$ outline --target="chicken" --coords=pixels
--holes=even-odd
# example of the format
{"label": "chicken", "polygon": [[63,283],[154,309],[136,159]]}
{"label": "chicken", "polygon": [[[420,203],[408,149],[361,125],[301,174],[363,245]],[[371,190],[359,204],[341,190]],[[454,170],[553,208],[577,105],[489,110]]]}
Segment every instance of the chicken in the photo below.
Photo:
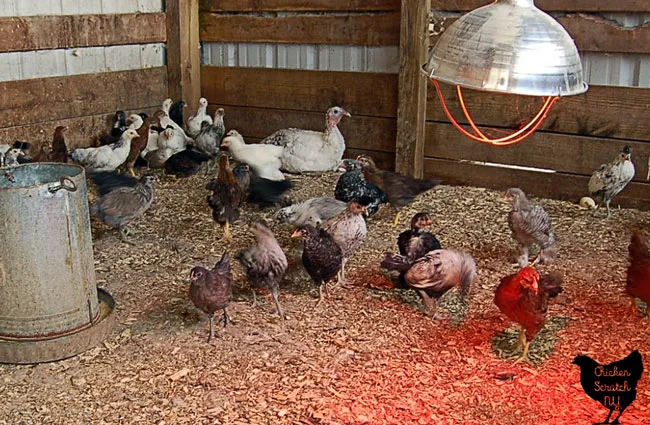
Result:
{"label": "chicken", "polygon": [[116,189],[123,187],[134,187],[138,184],[138,180],[130,176],[122,175],[112,171],[91,171],[86,174],[88,179],[89,179],[97,186],[97,190],[100,197],[105,195]]}
{"label": "chicken", "polygon": [[114,170],[124,162],[129,154],[132,140],[139,135],[136,130],[128,129],[122,135],[119,141],[113,144],[94,148],[76,149],[69,154],[70,158],[76,162],[84,166],[87,170],[106,171],[110,171]]}
{"label": "chicken", "polygon": [[622,191],[633,178],[635,174],[635,167],[631,160],[631,156],[632,150],[630,146],[625,146],[614,161],[610,163],[603,164],[596,170],[592,174],[588,184],[588,189],[591,195],[600,199],[600,201],[605,203],[607,210],[607,218],[611,216],[610,209],[610,203],[612,198]]}
{"label": "chicken", "polygon": [[169,117],[180,127],[183,128],[185,124],[184,123],[183,110],[187,105],[182,99],[173,103],[170,108],[168,112]]}
{"label": "chicken", "polygon": [[[250,168],[247,164],[240,164],[233,169],[233,173],[239,184],[242,190],[243,195],[244,199],[247,199],[250,192],[251,177]],[[206,187],[207,190],[212,190],[212,185],[216,182],[216,178],[210,181]]]}
{"label": "chicken", "polygon": [[144,159],[147,163],[147,167],[154,169],[160,168],[164,168],[167,160],[173,155],[173,151],[169,149],[165,148],[159,148],[151,151],[147,153]]}
{"label": "chicken", "polygon": [[418,195],[431,189],[440,183],[438,180],[417,179],[397,173],[378,169],[372,159],[369,156],[359,155],[356,160],[361,164],[363,171],[364,179],[369,182],[374,184],[385,193],[389,202],[396,212],[395,220],[393,225],[396,227],[399,221],[400,211],[402,207],[412,202]]}
{"label": "chicken", "polygon": [[280,170],[281,164],[280,156],[282,155],[283,148],[279,146],[256,144],[246,144],[242,136],[235,130],[230,130],[221,143],[221,147],[229,150],[235,160],[248,164],[260,177],[266,178],[272,180],[284,180],[285,178]]}
{"label": "chicken", "polygon": [[518,242],[518,254],[517,263],[519,267],[525,267],[529,262],[529,249],[534,243],[540,246],[540,252],[532,264],[549,262],[553,260],[557,254],[555,248],[555,236],[552,230],[552,223],[551,218],[542,206],[532,204],[521,189],[517,188],[509,188],[506,192],[505,197],[510,201],[512,208],[508,215],[508,223],[514,239]]}
{"label": "chicken", "polygon": [[528,353],[530,344],[537,334],[543,327],[546,321],[546,316],[549,299],[554,298],[562,291],[562,276],[557,272],[553,272],[540,276],[532,266],[526,266],[515,273],[502,278],[495,292],[494,302],[499,309],[503,313],[510,319],[521,326],[521,330],[518,341],[512,349],[516,350],[523,347],[522,356],[516,361],[528,360]]}
{"label": "chicken", "polygon": [[137,160],[141,153],[146,147],[148,143],[149,134],[150,130],[149,130],[151,119],[147,118],[139,128],[137,131],[138,136],[132,140],[129,153],[124,163],[119,166],[125,170],[133,177],[135,177],[134,167]]}
{"label": "chicken", "polygon": [[[620,424],[619,419],[628,406],[633,403],[637,395],[637,385],[644,371],[642,357],[638,350],[635,350],[623,359],[603,366],[588,356],[584,355],[576,356],[572,363],[578,365],[580,369],[580,382],[583,389],[588,396],[602,405],[609,410],[608,416],[602,424]],[[619,411],[613,421],[609,422],[614,411]]]}
{"label": "chicken", "polygon": [[277,131],[260,142],[260,144],[283,147],[281,159],[281,169],[291,173],[320,172],[336,170],[345,150],[345,140],[338,127],[339,123],[343,116],[352,116],[338,105],[327,110],[325,131],[321,132],[292,128],[285,129]]}
{"label": "chicken", "polygon": [[329,219],[322,224],[322,228],[329,233],[342,250],[342,261],[341,268],[338,275],[338,280],[337,284],[344,285],[348,284],[345,275],[345,267],[349,259],[362,245],[367,233],[367,228],[364,215],[367,215],[366,205],[368,200],[365,199],[361,200],[353,200],[349,202],[346,208],[341,214]]}
{"label": "chicken", "polygon": [[119,138],[122,134],[127,129],[126,114],[124,111],[118,110],[115,115],[113,127],[110,134],[111,136]]}
{"label": "chicken", "polygon": [[7,152],[12,148],[10,145],[6,144],[0,144],[0,166],[1,168],[4,164],[4,157]]}
{"label": "chicken", "polygon": [[[650,306],[650,250],[647,245],[645,237],[640,231],[636,230],[632,234],[630,243],[628,247],[629,259],[630,264],[627,269],[626,282],[626,292],[632,299],[632,306],[636,312],[636,307],[634,302],[634,298],[638,298]],[[647,329],[650,332],[650,323]]]}
{"label": "chicken", "polygon": [[173,175],[179,178],[186,178],[196,174],[199,171],[203,164],[208,162],[210,158],[202,153],[187,149],[173,154],[166,160],[164,166],[166,174]]}
{"label": "chicken", "polygon": [[214,315],[217,310],[223,310],[222,319],[225,328],[228,323],[232,321],[227,311],[227,307],[232,299],[232,276],[229,253],[226,251],[212,270],[208,270],[199,266],[194,267],[190,272],[191,286],[190,284],[189,296],[194,305],[202,311],[208,316],[209,324],[209,330],[208,343],[214,336]]}
{"label": "chicken", "polygon": [[119,230],[123,242],[131,243],[128,238],[131,232],[127,227],[130,223],[144,214],[152,204],[154,196],[154,177],[150,175],[144,175],[134,187],[121,187],[111,191],[93,203],[91,207],[91,215],[97,215],[106,224]]}
{"label": "chicken", "polygon": [[184,149],[187,143],[192,143],[193,139],[188,136],[185,132],[182,126],[178,124],[173,120],[171,119],[169,115],[172,104],[172,100],[168,98],[163,102],[162,107],[162,111],[157,111],[154,115],[159,121],[161,127],[165,129],[169,126],[173,127],[179,135],[183,140],[183,147]]}
{"label": "chicken", "polygon": [[214,160],[214,159],[218,158],[220,144],[223,133],[206,121],[201,123],[201,129],[195,140],[195,148],[209,157]]}
{"label": "chicken", "polygon": [[141,117],[143,116],[139,114],[131,114],[127,119],[128,126],[127,129],[130,129],[139,130],[145,122],[145,118]]}
{"label": "chicken", "polygon": [[602,164],[591,176],[589,180],[589,193],[603,202],[607,208],[607,219],[611,214],[609,209],[609,205],[613,197],[617,195],[631,182],[634,177],[634,165],[631,159],[633,149],[629,146],[625,146],[615,159],[608,164]]}
{"label": "chicken", "polygon": [[[398,236],[398,247],[400,254],[414,260],[422,257],[427,253],[431,251],[441,249],[441,245],[437,238],[432,234],[423,228],[431,225],[431,219],[428,213],[421,212],[414,215],[411,220],[410,229],[402,232]],[[401,287],[405,287],[406,283],[404,273],[400,273],[398,280]]]}
{"label": "chicken", "polygon": [[327,290],[326,284],[330,281],[337,275],[341,268],[343,257],[342,250],[332,237],[323,229],[317,229],[310,225],[306,225],[295,230],[291,238],[302,237],[304,241],[304,246],[302,256],[303,266],[315,284],[318,285],[319,293],[319,299],[316,308],[320,305],[323,300],[323,289]]}
{"label": "chicken", "polygon": [[51,149],[47,157],[47,161],[51,162],[55,162],[66,163],[68,160],[67,147],[65,139],[65,135],[68,130],[68,126],[57,126],[55,129],[52,142]]}
{"label": "chicken", "polygon": [[288,206],[281,209],[276,213],[275,218],[277,222],[299,227],[308,224],[315,226],[343,212],[347,207],[346,203],[330,197],[319,197],[310,199],[306,201]]}
{"label": "chicken", "polygon": [[471,284],[476,275],[476,264],[472,256],[467,253],[455,250],[441,249],[429,252],[421,258],[415,259],[405,256],[387,252],[381,263],[381,267],[391,270],[395,270],[404,273],[404,278],[407,284],[418,291],[424,301],[424,311],[427,316],[437,319],[441,317],[436,312],[437,302],[440,297],[455,286],[460,286],[461,296],[465,302],[469,293]]}
{"label": "chicken", "polygon": [[7,151],[4,155],[4,159],[3,163],[0,163],[0,167],[6,168],[10,167],[14,167],[20,165],[19,158],[25,156],[25,152],[21,149],[13,147]]}
{"label": "chicken", "polygon": [[224,228],[224,240],[229,243],[231,239],[230,230],[230,224],[235,222],[240,216],[239,208],[243,200],[243,192],[229,165],[228,155],[222,152],[219,161],[219,169],[216,182],[213,187],[212,193],[208,198],[208,203],[212,211],[213,219]]}
{"label": "chicken", "polygon": [[189,118],[187,122],[187,132],[189,136],[195,138],[201,131],[203,122],[207,122],[211,127],[213,124],[213,119],[207,112],[208,103],[207,99],[203,97],[199,99],[199,106],[196,113]]}
{"label": "chicken", "polygon": [[[290,196],[287,192],[293,187],[293,183],[289,180],[277,181],[267,179],[260,177],[246,164],[240,164],[232,170],[242,189],[244,198],[246,202],[260,206],[262,208],[276,206],[291,204]],[[208,185],[209,191],[212,182],[217,181],[213,179]]]}
{"label": "chicken", "polygon": [[256,288],[265,288],[271,291],[276,307],[276,311],[279,316],[284,318],[284,314],[279,301],[279,285],[283,278],[288,266],[287,258],[271,230],[264,223],[259,222],[251,224],[250,229],[255,237],[257,244],[251,248],[239,252],[236,257],[244,268],[253,293],[254,305],[257,305]]}
{"label": "chicken", "polygon": [[353,199],[364,197],[372,199],[367,208],[368,216],[374,215],[378,210],[380,205],[388,202],[386,194],[374,184],[367,181],[362,177],[362,167],[355,159],[343,159],[339,165],[338,170],[344,172],[338,179],[335,189],[335,198],[346,203]]}
{"label": "chicken", "polygon": [[[157,148],[168,149],[173,153],[171,154],[176,153],[184,150],[188,147],[185,139],[184,132],[177,130],[179,129],[171,128],[167,127],[157,138]],[[159,119],[162,117],[158,113],[154,116]]]}

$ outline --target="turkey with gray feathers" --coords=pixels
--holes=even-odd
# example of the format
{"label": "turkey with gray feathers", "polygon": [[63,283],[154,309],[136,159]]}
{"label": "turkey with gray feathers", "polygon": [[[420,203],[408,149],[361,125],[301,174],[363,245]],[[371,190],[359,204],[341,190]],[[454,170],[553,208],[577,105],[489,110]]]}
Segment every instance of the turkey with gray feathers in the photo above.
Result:
{"label": "turkey with gray feathers", "polygon": [[345,140],[338,127],[340,120],[345,116],[352,117],[349,113],[339,106],[328,108],[326,115],[326,129],[322,132],[293,128],[284,129],[275,132],[260,142],[260,144],[267,144],[284,147],[281,158],[281,169],[290,173],[321,172],[336,170],[345,150]]}

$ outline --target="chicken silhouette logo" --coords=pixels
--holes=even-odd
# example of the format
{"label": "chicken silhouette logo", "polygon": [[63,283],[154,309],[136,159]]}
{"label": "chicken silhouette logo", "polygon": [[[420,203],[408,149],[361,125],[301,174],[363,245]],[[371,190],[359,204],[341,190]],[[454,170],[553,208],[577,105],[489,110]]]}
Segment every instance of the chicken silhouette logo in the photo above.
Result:
{"label": "chicken silhouette logo", "polygon": [[[623,359],[609,364],[603,365],[589,357],[582,355],[575,357],[572,363],[579,366],[581,375],[580,381],[583,389],[589,397],[603,405],[609,412],[604,422],[598,424],[620,424],[619,419],[625,410],[636,399],[637,391],[636,387],[643,371],[642,355],[636,350]],[[618,412],[615,418],[610,423],[610,419],[615,411]]]}

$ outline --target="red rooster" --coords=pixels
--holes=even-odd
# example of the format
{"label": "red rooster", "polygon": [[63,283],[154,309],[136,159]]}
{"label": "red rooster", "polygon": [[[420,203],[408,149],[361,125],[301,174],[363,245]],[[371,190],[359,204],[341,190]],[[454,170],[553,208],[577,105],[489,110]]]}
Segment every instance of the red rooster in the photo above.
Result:
{"label": "red rooster", "polygon": [[562,276],[557,272],[553,272],[540,276],[534,268],[528,266],[519,270],[519,272],[502,278],[500,283],[496,290],[494,301],[498,308],[509,318],[522,327],[518,341],[513,349],[520,349],[523,345],[523,352],[521,356],[515,363],[528,359],[528,351],[531,342],[543,327],[546,321],[546,314],[549,299],[555,297],[562,292]]}
{"label": "red rooster", "polygon": [[[635,310],[634,298],[638,298],[650,305],[650,250],[646,244],[645,237],[639,230],[633,232],[630,244],[628,248],[630,265],[627,270],[627,278],[626,291],[632,298],[632,305]],[[650,331],[650,324],[646,330]]]}

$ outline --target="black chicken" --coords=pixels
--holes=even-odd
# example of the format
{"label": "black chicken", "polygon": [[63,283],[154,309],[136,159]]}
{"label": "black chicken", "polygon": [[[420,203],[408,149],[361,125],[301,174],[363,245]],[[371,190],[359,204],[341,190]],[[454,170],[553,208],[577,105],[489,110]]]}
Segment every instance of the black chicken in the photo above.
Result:
{"label": "black chicken", "polygon": [[293,188],[293,183],[289,180],[283,180],[277,181],[264,178],[259,176],[255,171],[245,164],[241,164],[234,168],[233,172],[244,193],[244,198],[248,203],[255,204],[263,208],[267,207],[284,206],[291,203],[291,199],[287,192]]}
{"label": "black chicken", "polygon": [[356,159],[362,166],[365,180],[376,185],[386,194],[388,201],[396,211],[396,216],[394,222],[395,227],[399,221],[400,211],[402,207],[411,203],[418,195],[431,189],[441,183],[437,180],[417,179],[394,172],[378,169],[371,157],[360,155]]}
{"label": "black chicken", "polygon": [[437,300],[449,290],[454,287],[460,285],[462,299],[466,300],[472,282],[476,275],[476,265],[472,256],[464,252],[453,250],[441,250],[433,250],[417,260],[405,256],[392,253],[385,253],[385,257],[380,266],[390,270],[394,270],[404,273],[404,277],[407,284],[418,291],[423,298],[425,314],[437,319],[436,310]]}
{"label": "black chicken", "polygon": [[[603,366],[588,356],[582,355],[575,357],[572,363],[580,366],[580,382],[584,391],[589,397],[603,405],[609,412],[603,424],[620,424],[619,419],[625,410],[636,398],[637,393],[636,386],[642,375],[643,369],[642,355],[636,350],[623,359]],[[616,417],[612,422],[608,422],[614,411],[619,411]]]}
{"label": "black chicken", "polygon": [[208,343],[214,336],[214,315],[216,311],[223,310],[222,320],[225,326],[232,320],[227,312],[227,307],[232,299],[232,278],[229,253],[226,251],[212,270],[208,270],[199,266],[194,267],[191,271],[190,275],[191,283],[189,292],[189,296],[195,306],[208,315],[209,325],[209,332]]}
{"label": "black chicken", "polygon": [[341,249],[331,236],[323,229],[317,229],[310,225],[306,225],[295,230],[291,237],[302,237],[304,240],[304,247],[302,255],[302,262],[307,272],[319,289],[319,300],[315,307],[318,307],[323,299],[323,286],[327,291],[326,283],[332,280],[338,273],[342,266],[343,256]]}
{"label": "black chicken", "polygon": [[183,108],[187,106],[183,99],[173,103],[170,108],[169,113],[169,117],[181,128],[185,128],[184,125]]}
{"label": "black chicken", "polygon": [[224,228],[224,238],[227,243],[231,240],[230,231],[230,224],[235,222],[240,216],[239,208],[243,200],[243,192],[229,165],[228,154],[222,153],[219,159],[219,168],[216,181],[211,186],[212,194],[207,198],[214,220]]}
{"label": "black chicken", "polygon": [[241,251],[237,254],[236,258],[242,265],[246,271],[246,275],[252,289],[254,301],[254,305],[257,305],[256,288],[266,288],[271,291],[276,307],[276,311],[279,316],[284,318],[284,314],[279,302],[279,285],[283,278],[288,266],[287,258],[272,232],[265,224],[259,222],[251,224],[250,229],[256,238],[257,244],[247,250]]}
{"label": "black chicken", "polygon": [[[410,229],[399,234],[397,242],[400,254],[408,257],[412,259],[416,259],[420,258],[430,251],[441,249],[441,245],[438,239],[431,233],[423,229],[431,224],[431,218],[427,212],[419,212],[413,216],[411,220]],[[404,278],[404,273],[400,272],[398,282],[402,288],[406,287],[406,282]]]}
{"label": "black chicken", "polygon": [[338,171],[345,171],[338,179],[335,190],[335,198],[346,203],[354,199],[367,198],[371,199],[366,209],[370,217],[377,212],[381,204],[388,202],[386,194],[374,184],[363,179],[362,172],[362,167],[360,163],[353,159],[343,159],[339,165]]}
{"label": "black chicken", "polygon": [[[251,176],[250,169],[249,165],[245,164],[240,164],[233,169],[233,173],[239,184],[242,189],[243,194],[245,199],[247,199],[249,194],[251,181]],[[216,179],[211,180],[206,187],[208,190],[212,190],[210,186],[214,182],[216,182]]]}
{"label": "black chicken", "polygon": [[166,174],[174,175],[180,178],[186,178],[196,174],[202,165],[210,160],[208,156],[202,153],[188,149],[186,149],[170,156],[165,162],[164,166]]}
{"label": "black chicken", "polygon": [[127,117],[125,112],[121,110],[116,111],[114,124],[110,134],[113,137],[117,138],[121,137],[122,133],[127,130]]}
{"label": "black chicken", "polygon": [[89,171],[86,176],[96,185],[99,196],[103,196],[118,188],[125,187],[135,187],[139,181],[135,178],[112,171]]}

